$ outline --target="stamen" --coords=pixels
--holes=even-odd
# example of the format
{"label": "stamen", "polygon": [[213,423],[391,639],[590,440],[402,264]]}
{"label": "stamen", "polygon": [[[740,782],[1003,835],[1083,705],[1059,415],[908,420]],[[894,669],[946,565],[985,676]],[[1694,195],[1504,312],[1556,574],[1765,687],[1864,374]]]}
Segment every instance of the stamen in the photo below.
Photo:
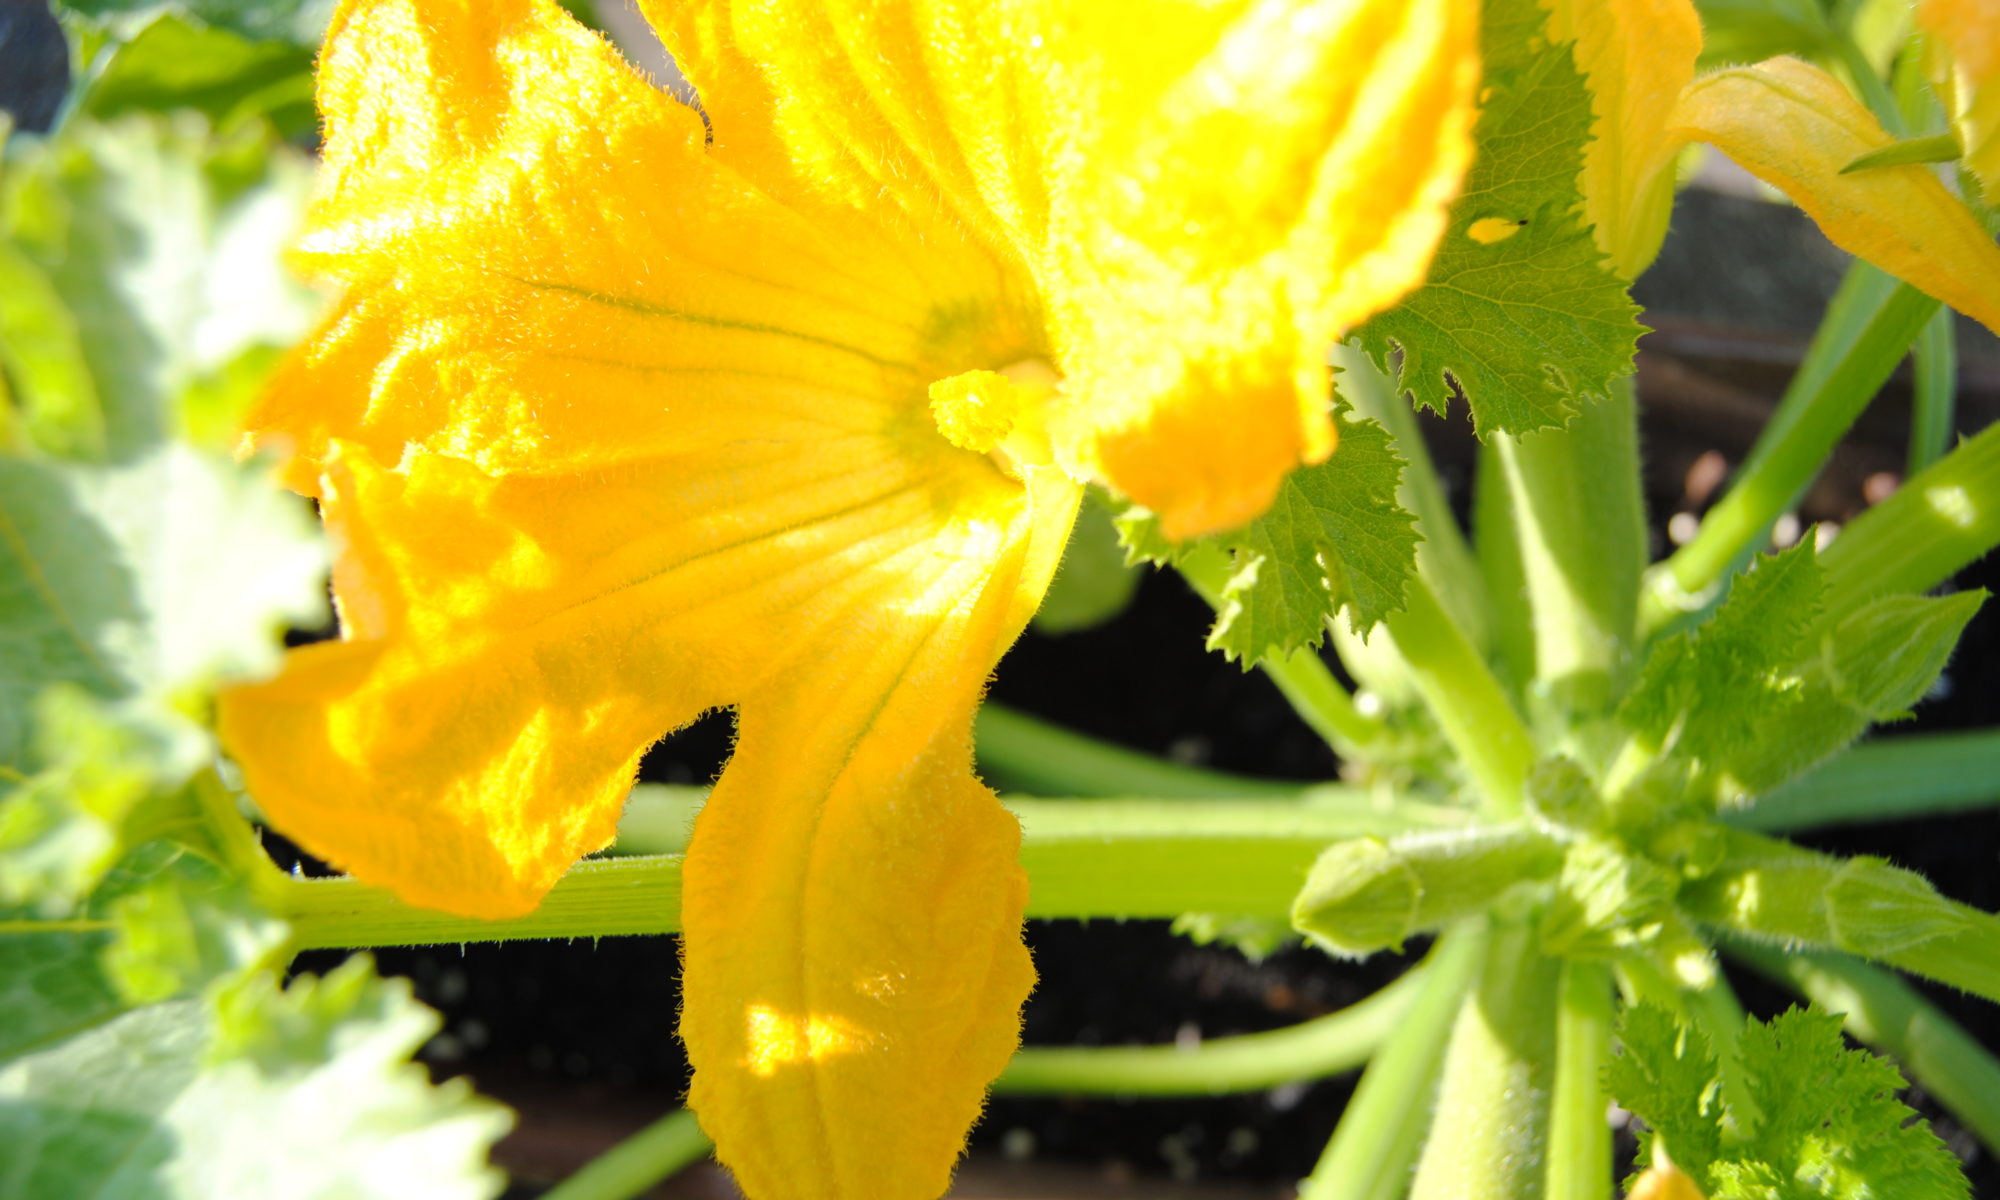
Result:
{"label": "stamen", "polygon": [[959,448],[991,456],[1009,475],[1018,475],[1021,463],[1047,463],[1051,457],[1044,426],[1046,405],[1061,383],[1061,377],[1045,360],[1030,359],[1007,366],[1000,371],[974,370],[936,381],[928,389],[932,415],[941,434]]}

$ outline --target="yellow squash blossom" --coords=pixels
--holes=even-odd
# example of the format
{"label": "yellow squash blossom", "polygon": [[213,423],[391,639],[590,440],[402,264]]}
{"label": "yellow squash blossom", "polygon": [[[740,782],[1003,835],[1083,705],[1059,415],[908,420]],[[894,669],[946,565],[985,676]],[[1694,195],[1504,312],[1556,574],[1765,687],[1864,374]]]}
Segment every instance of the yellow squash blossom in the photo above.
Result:
{"label": "yellow squash blossom", "polygon": [[[1576,40],[1576,55],[1592,89],[1596,139],[1587,152],[1583,176],[1586,216],[1594,225],[1599,245],[1622,274],[1633,279],[1655,257],[1665,233],[1672,196],[1674,158],[1689,142],[1707,142],[1792,198],[1835,244],[2000,331],[2000,246],[1924,165],[1905,165],[1841,174],[1847,163],[1894,140],[1843,85],[1818,68],[1788,57],[1695,77],[1702,32],[1692,0],[1548,0],[1553,37]],[[1992,7],[1992,0],[1962,0],[1964,8]]]}
{"label": "yellow squash blossom", "polygon": [[1964,149],[1964,164],[1979,181],[1988,203],[2000,203],[2000,0],[1920,0],[1916,9],[1917,24],[1933,39],[1932,51],[1944,98]]}
{"label": "yellow squash blossom", "polygon": [[1014,821],[970,772],[970,720],[989,673],[1044,594],[1087,480],[1148,504],[1179,537],[1253,518],[1291,468],[1331,453],[1326,345],[1421,281],[1470,152],[1477,16],[1472,0],[959,0],[719,0],[648,12],[701,96],[699,112],[657,90],[550,0],[348,0],[334,17],[320,68],[326,163],[299,262],[343,297],[255,414],[253,442],[290,453],[288,479],[317,498],[342,550],[335,575],[344,638],[294,653],[280,678],[227,696],[221,724],[253,793],[277,825],[339,866],[423,905],[494,918],[529,910],[577,857],[607,844],[644,749],[709,709],[736,710],[738,746],[695,829],[684,868],[684,1038],[696,1070],[691,1104],[751,1196],[896,1200],[940,1193],[990,1080],[1013,1049],[1032,970],[1019,938],[1025,893]]}

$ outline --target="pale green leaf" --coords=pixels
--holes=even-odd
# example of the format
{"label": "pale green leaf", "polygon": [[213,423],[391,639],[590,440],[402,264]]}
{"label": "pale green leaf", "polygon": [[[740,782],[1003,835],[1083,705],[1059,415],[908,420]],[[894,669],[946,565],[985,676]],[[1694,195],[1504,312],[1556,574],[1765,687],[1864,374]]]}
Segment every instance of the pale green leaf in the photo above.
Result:
{"label": "pale green leaf", "polygon": [[[43,1048],[102,1023],[133,1005],[133,997],[119,976],[117,958],[172,966],[187,990],[246,964],[270,947],[267,924],[260,919],[241,925],[242,908],[228,908],[234,880],[213,863],[166,839],[155,839],[126,852],[79,909],[53,920],[32,907],[0,907],[0,1063]],[[204,907],[215,928],[203,935],[194,957],[155,953],[160,939],[143,929],[142,911],[120,918],[119,909],[138,897],[164,890],[178,891]],[[139,930],[140,944],[121,949],[121,937]],[[236,954],[256,942],[259,948]]]}
{"label": "pale green leaf", "polygon": [[1403,357],[1397,383],[1420,405],[1443,411],[1454,394],[1466,398],[1477,434],[1526,432],[1562,425],[1583,405],[1606,398],[1610,382],[1630,373],[1640,328],[1625,284],[1606,263],[1577,214],[1581,205],[1579,175],[1592,124],[1590,93],[1566,45],[1550,45],[1544,38],[1544,14],[1534,0],[1490,0],[1484,7],[1482,105],[1475,136],[1477,155],[1423,287],[1358,331],[1363,346],[1387,370],[1397,349]]}
{"label": "pale green leaf", "polygon": [[409,1056],[438,1028],[438,1018],[411,998],[407,982],[379,980],[363,957],[320,979],[302,978],[281,991],[267,974],[252,975],[208,1002],[185,1000],[145,1007],[0,1070],[0,1194],[19,1200],[68,1200],[80,1196],[115,1196],[131,1200],[345,1200],[478,1200],[498,1194],[504,1181],[486,1162],[488,1147],[510,1124],[505,1110],[473,1095],[462,1080],[435,1087]]}
{"label": "pale green leaf", "polygon": [[[0,234],[67,306],[73,325],[90,333],[80,344],[96,398],[88,430],[38,435],[36,442],[49,452],[71,453],[90,434],[113,462],[133,459],[187,424],[179,410],[189,390],[208,388],[255,346],[290,346],[309,328],[320,307],[319,298],[285,273],[280,257],[296,232],[310,180],[309,161],[252,126],[218,140],[198,114],[183,111],[172,119],[134,115],[114,122],[75,121],[51,140],[19,139],[9,145],[6,185],[0,192]],[[85,406],[82,396],[37,394],[38,409]],[[56,346],[62,322],[37,308],[27,314],[55,332],[35,344]]]}
{"label": "pale green leaf", "polygon": [[1824,577],[1809,542],[1764,560],[1736,582],[1708,623],[1656,646],[1619,713],[1625,724],[1651,743],[1699,765],[1711,780],[1718,798],[1732,804],[1776,787],[1850,743],[1874,723],[1902,719],[1936,681],[1965,627],[1986,596],[1981,590],[1937,598],[1897,595],[1877,598],[1829,629],[1820,616]]}
{"label": "pale green leaf", "polygon": [[132,699],[105,701],[67,683],[50,686],[36,699],[32,762],[34,773],[0,788],[0,905],[27,906],[51,917],[65,916],[96,888],[107,869],[124,853],[135,812],[170,804],[195,771],[208,762],[212,747],[206,731],[166,707]]}
{"label": "pale green leaf", "polygon": [[44,271],[10,243],[0,239],[0,402],[0,421],[14,425],[0,430],[0,448],[15,450],[35,446],[60,456],[92,460],[104,455],[104,419],[77,322]]}
{"label": "pale green leaf", "polygon": [[57,0],[56,8],[102,24],[148,24],[162,15],[180,16],[255,40],[287,42],[299,48],[315,49],[325,33],[335,0]]}
{"label": "pale green leaf", "polygon": [[275,670],[279,649],[275,636],[286,624],[318,622],[324,615],[324,551],[304,504],[275,490],[258,467],[237,466],[174,446],[116,468],[63,468],[44,462],[0,459],[0,763],[23,764],[29,736],[25,719],[38,693],[51,683],[70,682],[106,697],[139,694],[169,697],[231,678],[260,677]]}

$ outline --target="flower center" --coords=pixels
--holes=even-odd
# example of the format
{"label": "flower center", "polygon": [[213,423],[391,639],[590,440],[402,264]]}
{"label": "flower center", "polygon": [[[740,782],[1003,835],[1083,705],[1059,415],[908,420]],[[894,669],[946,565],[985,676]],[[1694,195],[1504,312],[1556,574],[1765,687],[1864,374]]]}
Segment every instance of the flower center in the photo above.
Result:
{"label": "flower center", "polygon": [[1061,384],[1061,376],[1043,359],[1028,359],[995,371],[979,370],[965,372],[932,383],[928,390],[932,415],[941,434],[956,447],[990,456],[1008,475],[1018,478],[1022,466],[1047,464],[1053,460],[1045,425],[1047,405]]}

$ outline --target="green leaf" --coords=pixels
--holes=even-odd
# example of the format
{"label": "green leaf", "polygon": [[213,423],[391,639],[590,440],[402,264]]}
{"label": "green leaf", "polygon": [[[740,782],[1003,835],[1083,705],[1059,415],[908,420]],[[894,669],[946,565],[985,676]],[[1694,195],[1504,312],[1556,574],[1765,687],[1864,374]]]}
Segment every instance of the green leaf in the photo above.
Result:
{"label": "green leaf", "polygon": [[489,1146],[511,1123],[506,1110],[473,1095],[461,1079],[436,1087],[408,1056],[438,1028],[438,1018],[411,998],[407,982],[378,979],[364,956],[319,979],[301,978],[282,991],[268,974],[255,974],[206,1003],[192,999],[146,1007],[0,1070],[0,1195],[30,1200],[112,1195],[143,1200],[259,1200],[277,1194],[308,1200],[363,1196],[384,1200],[476,1200],[498,1194],[504,1181],[485,1161]]}
{"label": "green leaf", "polygon": [[1695,0],[1703,25],[1703,66],[1754,62],[1785,54],[1817,59],[1827,53],[1833,35],[1821,5],[1813,0]]}
{"label": "green leaf", "polygon": [[1358,331],[1362,345],[1387,371],[1397,348],[1403,356],[1397,384],[1423,406],[1443,411],[1454,394],[1465,396],[1479,437],[1496,432],[1519,434],[1563,424],[1585,404],[1607,397],[1610,382],[1630,373],[1640,328],[1624,282],[1607,265],[1580,218],[1580,173],[1592,126],[1591,95],[1566,46],[1546,43],[1543,11],[1533,0],[1487,0],[1483,17],[1484,101],[1475,133],[1477,155],[1423,287]]}
{"label": "green leaf", "polygon": [[1833,693],[1844,703],[1876,721],[1903,719],[1936,682],[1965,628],[1989,594],[1982,589],[1942,597],[1890,596],[1877,599],[1843,620],[1826,638],[1822,667]]}
{"label": "green leaf", "polygon": [[[82,102],[82,111],[99,118],[135,111],[187,108],[203,113],[220,129],[250,118],[268,117],[287,138],[311,134],[315,123],[312,88],[312,46],[284,41],[260,41],[167,11],[108,46]],[[123,32],[144,17],[138,14],[115,22]]]}
{"label": "green leaf", "polygon": [[57,684],[45,690],[36,702],[33,760],[40,769],[0,791],[0,906],[34,905],[44,916],[64,917],[97,887],[105,872],[125,850],[134,816],[151,798],[176,793],[209,758],[211,747],[206,732],[178,715],[141,701],[104,701],[68,684]]}
{"label": "green leaf", "polygon": [[1173,563],[1194,545],[1216,546],[1230,553],[1230,570],[1207,645],[1246,665],[1318,644],[1325,636],[1328,619],[1346,607],[1356,629],[1364,631],[1402,606],[1420,540],[1413,517],[1397,503],[1396,492],[1405,465],[1382,426],[1353,416],[1343,408],[1335,412],[1339,446],[1327,462],[1293,471],[1264,515],[1240,529],[1176,548],[1159,535],[1157,522],[1142,510],[1130,510],[1116,523],[1131,558]]}
{"label": "green leaf", "polygon": [[1791,668],[1806,658],[1825,583],[1810,540],[1778,555],[1761,557],[1754,569],[1736,579],[1727,598],[1704,625],[1664,641],[1650,654],[1637,683],[1618,713],[1627,726],[1656,744],[1710,765],[1722,762],[1755,743],[1762,723],[1779,720],[1802,703],[1801,686]]}
{"label": "green leaf", "polygon": [[275,635],[288,623],[313,623],[324,618],[324,552],[304,504],[275,490],[259,468],[233,465],[178,447],[155,452],[122,467],[64,468],[45,462],[0,459],[0,763],[24,765],[29,734],[24,719],[39,692],[50,683],[71,682],[103,697],[141,694],[170,699],[231,678],[259,677],[275,670],[279,649]]}
{"label": "green leaf", "polygon": [[1936,681],[1970,618],[1987,597],[1981,590],[1940,597],[1892,595],[1874,599],[1829,628],[1820,615],[1825,579],[1809,543],[1801,543],[1741,576],[1709,622],[1658,645],[1619,712],[1627,726],[1655,745],[1701,765],[1723,801],[1735,803],[1778,786],[1853,741],[1873,723],[1902,719]]}
{"label": "green leaf", "polygon": [[225,30],[254,41],[281,41],[306,50],[315,49],[325,34],[335,0],[57,0],[55,7],[100,26],[149,25],[161,15],[173,15]]}
{"label": "green leaf", "polygon": [[[149,840],[125,853],[85,902],[72,913],[54,918],[32,907],[0,907],[0,1063],[44,1048],[97,1025],[146,1000],[187,993],[239,969],[259,963],[276,948],[284,930],[248,907],[240,882],[225,869],[167,838]],[[178,897],[179,912],[158,898]]]}
{"label": "green leaf", "polygon": [[[33,413],[76,412],[75,429],[43,417],[23,430],[44,453],[130,460],[191,423],[181,409],[191,392],[212,406],[216,387],[254,347],[289,347],[311,326],[321,300],[286,274],[280,256],[296,231],[312,170],[303,154],[275,145],[268,131],[248,125],[227,138],[213,137],[199,114],[182,112],[169,119],[132,116],[113,123],[74,121],[53,139],[17,139],[9,145],[4,187],[0,187],[0,239],[12,244],[10,254],[34,269],[42,284],[17,318],[42,330],[19,354],[32,354],[36,370],[1,358],[24,408]],[[91,382],[88,394],[75,382],[63,331],[71,326],[90,333],[78,343]],[[51,290],[69,310],[68,322],[49,308]],[[250,390],[239,383],[231,393],[241,405]]]}
{"label": "green leaf", "polygon": [[1671,1159],[1693,1173],[1720,1156],[1723,1137],[1719,1063],[1704,1033],[1690,1025],[1680,1024],[1668,1010],[1648,1002],[1626,1008],[1617,1029],[1620,1053],[1613,1057],[1606,1070],[1606,1088],[1619,1104],[1645,1121],[1664,1144]]}
{"label": "green leaf", "polygon": [[1675,1164],[1692,1176],[1710,1200],[1855,1200],[1892,1196],[1904,1200],[1964,1200],[1971,1192],[1955,1158],[1924,1121],[1894,1095],[1906,1082],[1889,1061],[1844,1045],[1839,1016],[1797,1008],[1766,1022],[1748,1021],[1736,1051],[1757,1117],[1723,1111],[1719,1093],[1712,1091],[1714,1060],[1693,1031],[1680,1028],[1661,1010],[1644,1006],[1629,1012],[1619,1034],[1625,1053],[1613,1063],[1608,1079],[1613,1096],[1660,1133]]}
{"label": "green leaf", "polygon": [[1126,560],[1112,516],[1103,503],[1091,502],[1081,506],[1058,572],[1033,619],[1034,628],[1044,633],[1059,634],[1090,629],[1114,618],[1127,607],[1140,581],[1140,574]]}
{"label": "green leaf", "polygon": [[83,459],[101,458],[104,452],[104,418],[77,321],[44,271],[8,242],[0,243],[0,350],[0,424],[0,448],[15,449],[38,446],[55,455]]}
{"label": "green leaf", "polygon": [[1678,877],[1668,869],[1605,837],[1583,837],[1569,844],[1541,932],[1544,952],[1565,957],[1616,957],[1653,942],[1669,924]]}

